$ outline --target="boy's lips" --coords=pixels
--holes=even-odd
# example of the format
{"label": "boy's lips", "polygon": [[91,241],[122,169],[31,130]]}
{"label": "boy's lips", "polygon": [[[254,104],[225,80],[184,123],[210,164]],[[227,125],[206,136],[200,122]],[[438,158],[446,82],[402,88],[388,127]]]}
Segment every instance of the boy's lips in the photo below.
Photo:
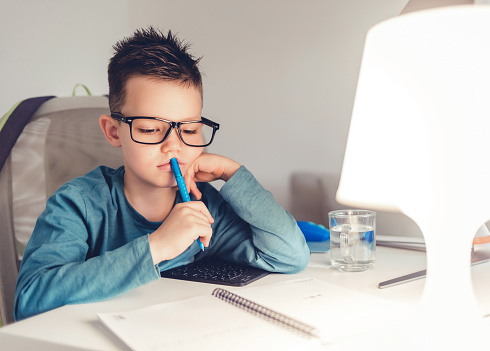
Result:
{"label": "boy's lips", "polygon": [[170,162],[166,162],[168,163],[164,163],[157,166],[157,168],[158,168],[164,171],[172,171]]}
{"label": "boy's lips", "polygon": [[[171,165],[170,161],[163,163],[157,166],[157,168],[158,168],[165,171],[172,171]],[[178,162],[180,168],[182,167],[182,163]]]}

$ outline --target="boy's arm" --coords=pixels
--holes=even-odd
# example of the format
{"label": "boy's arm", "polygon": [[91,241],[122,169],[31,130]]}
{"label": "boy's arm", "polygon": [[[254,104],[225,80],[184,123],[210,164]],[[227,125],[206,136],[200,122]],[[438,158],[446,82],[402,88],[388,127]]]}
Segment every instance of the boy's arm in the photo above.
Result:
{"label": "boy's arm", "polygon": [[307,266],[310,253],[303,234],[297,225],[296,220],[275,201],[271,193],[265,190],[254,177],[245,167],[241,166],[239,170],[224,184],[219,192],[224,200],[216,207],[209,209],[215,220],[210,248],[217,255],[223,258],[246,263],[272,272],[294,273],[302,270]]}
{"label": "boy's arm", "polygon": [[[89,222],[97,222],[96,218],[101,216],[95,213],[87,213],[82,196],[76,190],[69,190],[55,195],[48,202],[46,210],[39,218],[32,236],[26,248],[17,282],[15,304],[15,316],[18,320],[71,303],[78,303],[100,301],[159,278],[159,274],[154,268],[149,249],[148,234],[125,243],[120,241],[120,247],[110,245],[110,241],[118,241],[114,238],[108,239],[106,234],[112,225],[111,221],[102,219],[93,227]],[[96,231],[92,236],[88,234],[92,229]]]}

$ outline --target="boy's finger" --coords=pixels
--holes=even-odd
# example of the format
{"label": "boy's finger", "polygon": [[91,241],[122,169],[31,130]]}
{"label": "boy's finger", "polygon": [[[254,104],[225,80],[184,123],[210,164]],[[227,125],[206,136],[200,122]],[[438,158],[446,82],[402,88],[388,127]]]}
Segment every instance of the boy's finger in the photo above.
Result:
{"label": "boy's finger", "polygon": [[183,203],[185,205],[183,206],[188,206],[193,209],[199,212],[203,215],[204,215],[207,220],[210,224],[214,222],[214,220],[210,213],[208,209],[202,201],[192,201]]}
{"label": "boy's finger", "polygon": [[211,239],[211,235],[209,236],[200,236],[199,238],[202,243],[205,247],[209,247],[210,239]]}
{"label": "boy's finger", "polygon": [[202,198],[202,194],[198,188],[196,183],[195,182],[191,182],[190,187],[190,193],[194,195],[197,200],[200,200]]}

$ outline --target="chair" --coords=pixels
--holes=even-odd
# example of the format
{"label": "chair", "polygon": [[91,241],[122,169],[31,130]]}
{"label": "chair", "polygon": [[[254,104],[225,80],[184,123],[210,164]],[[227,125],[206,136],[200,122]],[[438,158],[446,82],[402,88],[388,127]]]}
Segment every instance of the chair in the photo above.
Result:
{"label": "chair", "polygon": [[37,218],[43,211],[47,198],[69,179],[85,174],[99,165],[105,165],[116,168],[123,164],[120,150],[113,147],[107,142],[99,126],[98,119],[100,115],[109,113],[107,96],[75,96],[73,97],[45,97],[25,100],[4,116],[0,122],[0,290],[0,316],[4,325],[14,322],[13,313],[15,285],[24,248],[30,237]]}

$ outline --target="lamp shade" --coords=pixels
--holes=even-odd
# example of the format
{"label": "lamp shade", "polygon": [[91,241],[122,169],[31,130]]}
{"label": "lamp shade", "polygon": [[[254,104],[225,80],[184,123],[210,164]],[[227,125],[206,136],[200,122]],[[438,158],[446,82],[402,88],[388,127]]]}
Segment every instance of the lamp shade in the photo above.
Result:
{"label": "lamp shade", "polygon": [[453,343],[463,328],[481,324],[482,318],[473,295],[470,272],[470,251],[473,237],[480,226],[490,218],[490,6],[481,5],[447,7],[411,13],[382,22],[371,29],[367,35],[337,198],[339,202],[360,207],[401,211],[418,224],[424,236],[427,252],[427,278],[421,303],[427,326],[435,334],[434,326],[438,325],[440,334]]}

